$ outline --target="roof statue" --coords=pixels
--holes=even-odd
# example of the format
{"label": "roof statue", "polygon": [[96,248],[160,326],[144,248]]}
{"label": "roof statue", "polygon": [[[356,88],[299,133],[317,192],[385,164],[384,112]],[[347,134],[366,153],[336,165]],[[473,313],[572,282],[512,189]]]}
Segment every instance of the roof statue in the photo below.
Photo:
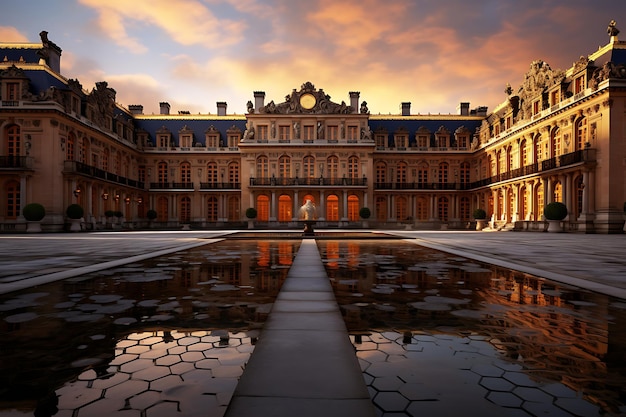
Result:
{"label": "roof statue", "polygon": [[611,20],[607,29],[607,32],[610,37],[616,37],[619,33],[620,32],[618,28],[616,26],[616,22],[615,20]]}
{"label": "roof statue", "polygon": [[292,93],[286,96],[284,102],[277,104],[272,101],[259,109],[259,113],[270,114],[283,114],[302,113],[325,114],[349,114],[354,112],[353,108],[342,101],[340,104],[332,102],[329,95],[325,94],[322,89],[317,90],[312,83],[306,82],[301,87],[300,91],[293,89]]}

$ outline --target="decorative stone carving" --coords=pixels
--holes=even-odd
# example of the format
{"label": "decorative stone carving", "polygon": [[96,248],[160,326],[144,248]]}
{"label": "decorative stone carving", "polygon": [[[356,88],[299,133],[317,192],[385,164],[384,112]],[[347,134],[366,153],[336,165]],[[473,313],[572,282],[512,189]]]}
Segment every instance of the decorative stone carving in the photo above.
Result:
{"label": "decorative stone carving", "polygon": [[259,109],[259,113],[266,114],[284,114],[301,113],[324,114],[348,114],[353,113],[354,109],[343,102],[340,104],[335,103],[330,100],[330,96],[325,94],[322,89],[317,90],[312,83],[306,82],[301,87],[300,91],[293,90],[291,94],[286,96],[284,103],[275,104],[273,100]]}
{"label": "decorative stone carving", "polygon": [[113,117],[113,113],[115,106],[116,91],[113,89],[108,87],[108,83],[106,81],[96,82],[96,88],[92,90],[87,99],[88,104],[91,106],[92,110],[91,118],[94,123],[100,127],[105,128],[109,128],[107,121],[108,117]]}
{"label": "decorative stone carving", "polygon": [[368,114],[370,113],[367,106],[367,102],[365,101],[364,100],[361,104],[360,111],[361,114]]}
{"label": "decorative stone carving", "polygon": [[552,70],[548,64],[541,60],[531,62],[530,69],[525,76],[525,79],[518,91],[520,99],[520,119],[527,119],[531,117],[532,113],[532,104],[535,99],[543,94],[550,87],[562,82],[565,78],[565,72],[561,70]]}

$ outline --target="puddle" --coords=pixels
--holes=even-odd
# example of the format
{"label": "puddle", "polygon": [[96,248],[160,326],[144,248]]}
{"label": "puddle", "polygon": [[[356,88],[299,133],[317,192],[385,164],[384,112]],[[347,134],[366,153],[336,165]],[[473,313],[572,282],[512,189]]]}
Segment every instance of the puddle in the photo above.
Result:
{"label": "puddle", "polygon": [[513,271],[487,265],[457,256],[452,256],[405,242],[345,241],[317,241],[320,252],[358,356],[370,394],[380,413],[391,413],[395,416],[442,416],[464,414],[487,416],[533,416],[552,415],[567,416],[624,415],[626,399],[626,311],[623,301]]}

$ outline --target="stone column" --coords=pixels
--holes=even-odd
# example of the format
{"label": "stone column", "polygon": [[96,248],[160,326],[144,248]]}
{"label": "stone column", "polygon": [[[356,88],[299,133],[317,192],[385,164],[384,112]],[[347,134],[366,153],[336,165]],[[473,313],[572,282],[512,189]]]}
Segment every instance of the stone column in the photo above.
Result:
{"label": "stone column", "polygon": [[270,209],[269,220],[271,222],[276,222],[277,218],[276,196],[276,191],[272,190],[271,195]]}

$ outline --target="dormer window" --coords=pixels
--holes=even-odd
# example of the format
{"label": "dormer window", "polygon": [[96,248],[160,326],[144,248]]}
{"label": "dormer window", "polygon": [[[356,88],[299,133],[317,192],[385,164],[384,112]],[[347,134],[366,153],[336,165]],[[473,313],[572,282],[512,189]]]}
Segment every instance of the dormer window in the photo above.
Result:
{"label": "dormer window", "polygon": [[585,88],[585,77],[586,76],[582,75],[575,79],[574,86],[574,90],[575,88],[574,94],[577,94],[583,92]]}
{"label": "dormer window", "polygon": [[533,102],[533,115],[540,113],[541,109],[540,102],[541,101],[537,100]]}
{"label": "dormer window", "polygon": [[20,83],[18,82],[9,82],[5,83],[5,94],[3,98],[3,100],[8,101],[18,101],[20,98]]}
{"label": "dormer window", "polygon": [[168,147],[169,145],[169,134],[161,134],[157,136],[157,143],[158,147]]}
{"label": "dormer window", "polygon": [[185,147],[187,148],[192,146],[192,135],[190,134],[182,134],[180,138],[180,145],[181,147]]}
{"label": "dormer window", "polygon": [[559,103],[560,99],[560,93],[557,89],[556,91],[551,92],[550,98],[550,102],[551,106],[553,106]]}
{"label": "dormer window", "polygon": [[378,134],[375,135],[375,139],[376,147],[380,149],[386,148],[385,147],[386,135]]}

